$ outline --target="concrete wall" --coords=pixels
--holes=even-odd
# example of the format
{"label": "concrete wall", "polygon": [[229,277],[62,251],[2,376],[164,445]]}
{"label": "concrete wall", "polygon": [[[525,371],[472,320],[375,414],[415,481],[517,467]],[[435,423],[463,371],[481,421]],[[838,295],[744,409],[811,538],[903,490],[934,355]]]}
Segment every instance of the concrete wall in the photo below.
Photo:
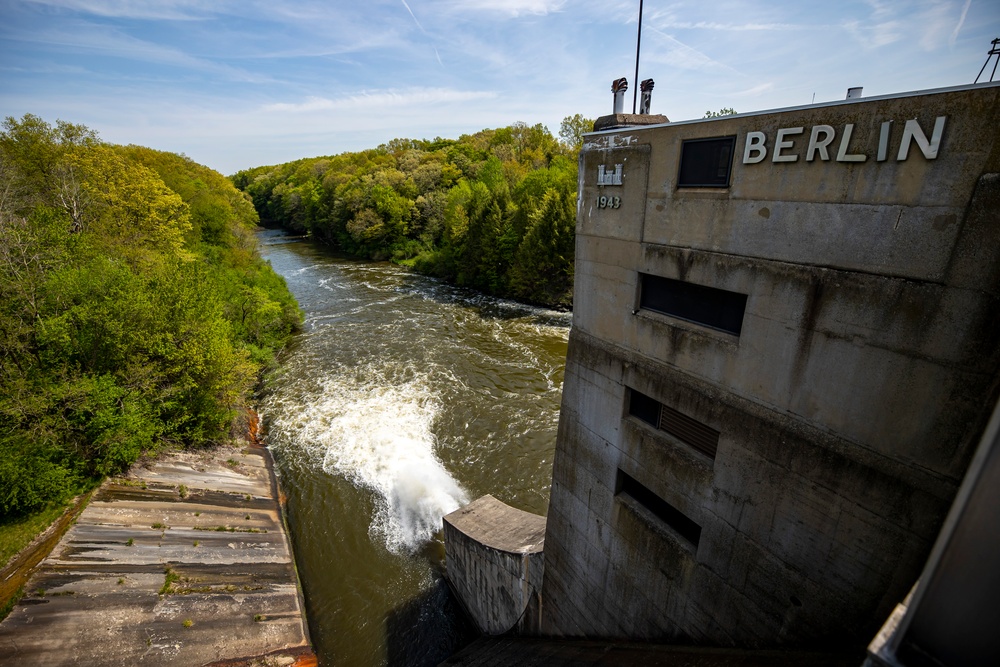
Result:
{"label": "concrete wall", "polygon": [[996,603],[1000,590],[1000,576],[996,567],[1000,559],[1000,534],[996,531],[1000,523],[1000,403],[998,403],[918,583],[911,594],[892,614],[870,645],[865,667],[902,667],[932,664],[953,667],[992,667],[1000,654],[1000,637],[996,632],[1000,619]]}
{"label": "concrete wall", "polygon": [[[1000,356],[1000,104],[1000,86],[989,85],[589,135],[581,159],[574,313],[546,537],[542,630],[550,634],[685,639],[724,645],[770,646],[855,641],[862,647],[912,585],[942,522],[996,395]],[[748,295],[742,331],[736,336],[638,307],[640,272]],[[727,188],[677,188],[678,166],[683,140],[736,135],[731,182]],[[715,459],[628,414],[628,388],[635,389],[721,433]],[[622,472],[702,527],[696,547],[629,494],[617,493]],[[912,141],[905,161],[898,157],[907,122],[915,118],[931,144],[936,119],[943,116],[943,132],[932,160]],[[825,159],[806,160],[813,126],[828,126],[835,134]],[[769,155],[758,163],[742,162],[750,132],[764,132]],[[598,165],[625,165],[622,186],[597,186]],[[598,207],[601,195],[620,197],[619,208]],[[791,145],[775,151],[781,128]],[[884,131],[885,160],[878,160]]]}
{"label": "concrete wall", "polygon": [[542,552],[546,518],[509,507],[489,494],[444,517],[444,531],[447,577],[452,589],[480,632],[487,635],[501,635],[511,631],[530,634],[537,633],[539,618],[539,598],[544,568]]}

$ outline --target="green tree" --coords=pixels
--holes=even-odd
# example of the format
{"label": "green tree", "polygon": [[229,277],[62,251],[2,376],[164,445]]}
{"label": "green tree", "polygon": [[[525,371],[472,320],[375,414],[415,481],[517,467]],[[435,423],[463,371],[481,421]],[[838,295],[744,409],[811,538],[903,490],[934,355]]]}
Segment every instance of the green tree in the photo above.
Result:
{"label": "green tree", "polygon": [[284,283],[256,253],[252,232],[258,217],[249,199],[222,176],[181,156],[146,149],[106,145],[84,127],[60,122],[53,126],[32,115],[18,120],[7,118],[0,134],[0,519],[28,512],[74,492],[94,480],[127,467],[140,455],[167,446],[193,446],[227,439],[234,420],[248,400],[260,373],[302,318]]}
{"label": "green tree", "polygon": [[[512,296],[512,272],[516,256],[548,190],[553,189],[569,202],[574,199],[577,177],[577,148],[555,139],[544,125],[516,122],[508,126],[484,130],[452,140],[421,140],[397,139],[372,150],[299,160],[281,165],[245,170],[231,178],[250,197],[263,222],[310,234],[341,251],[373,259],[391,259],[415,269],[491,293]],[[575,143],[593,124],[579,114],[563,123]],[[568,305],[565,289],[527,290],[525,298],[541,301],[550,293],[562,304]],[[532,269],[521,262],[519,278],[523,283]]]}
{"label": "green tree", "polygon": [[89,203],[88,210],[81,220],[81,227],[93,234],[106,238],[106,243],[113,244],[124,250],[133,261],[153,261],[164,257],[172,259],[191,259],[191,255],[185,249],[185,235],[191,228],[188,206],[178,194],[168,188],[156,173],[142,165],[129,161],[112,146],[97,145],[71,151],[68,156],[69,169],[78,171],[82,194]]}
{"label": "green tree", "polygon": [[583,141],[583,135],[593,131],[594,125],[594,119],[585,118],[582,114],[577,113],[572,116],[567,116],[561,121],[559,135],[562,142],[569,148],[573,150],[578,150],[582,147]]}
{"label": "green tree", "polygon": [[518,250],[511,271],[510,284],[514,295],[527,301],[546,304],[568,305],[572,290],[575,237],[575,203],[573,198],[554,189],[548,189],[537,211],[531,216],[529,228]]}
{"label": "green tree", "polygon": [[738,113],[735,109],[726,107],[728,108],[723,108],[718,111],[706,111],[704,118],[715,118],[722,117],[730,115],[734,115]]}

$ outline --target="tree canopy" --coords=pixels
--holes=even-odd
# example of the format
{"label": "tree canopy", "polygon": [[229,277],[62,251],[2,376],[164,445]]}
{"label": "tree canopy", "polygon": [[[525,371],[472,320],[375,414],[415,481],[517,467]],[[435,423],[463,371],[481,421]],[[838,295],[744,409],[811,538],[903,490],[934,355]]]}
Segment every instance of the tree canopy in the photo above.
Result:
{"label": "tree canopy", "polygon": [[583,142],[583,134],[592,132],[594,128],[594,119],[590,119],[583,117],[580,113],[564,118],[561,123],[559,135],[564,144],[573,149],[579,150],[582,146]]}
{"label": "tree canopy", "polygon": [[88,128],[59,121],[54,126],[28,114],[20,119],[6,118],[0,133],[0,519],[28,512],[73,493],[93,479],[123,470],[142,454],[166,446],[193,446],[225,440],[246,403],[261,371],[300,322],[300,312],[283,281],[257,255],[253,231],[259,219],[250,202],[225,177],[183,157],[146,148],[105,144]]}
{"label": "tree canopy", "polygon": [[309,234],[343,252],[373,259],[389,259],[464,286],[529,302],[568,307],[571,303],[578,151],[582,133],[592,129],[592,122],[578,115],[564,119],[560,142],[543,125],[518,122],[506,127],[484,130],[452,140],[437,138],[433,140],[397,139],[370,150],[307,159],[241,171],[232,177],[235,186],[248,193],[263,223]]}

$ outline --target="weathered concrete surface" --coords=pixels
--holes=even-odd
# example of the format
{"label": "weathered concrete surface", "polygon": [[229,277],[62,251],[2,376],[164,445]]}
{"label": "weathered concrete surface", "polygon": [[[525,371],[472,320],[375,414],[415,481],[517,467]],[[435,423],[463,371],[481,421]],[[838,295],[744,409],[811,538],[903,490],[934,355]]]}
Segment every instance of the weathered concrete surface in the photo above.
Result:
{"label": "weathered concrete surface", "polygon": [[[546,537],[541,631],[552,635],[649,639],[726,646],[863,646],[917,578],[998,394],[1000,363],[1000,110],[1000,85],[988,85],[586,135],[581,155],[574,307]],[[642,274],[747,295],[741,330],[738,336],[641,307]],[[678,187],[678,164],[685,140],[736,136],[730,187]],[[714,458],[629,413],[632,390],[720,433]],[[810,127],[833,128],[839,141],[852,128],[849,153],[867,155],[864,161],[808,160]],[[619,486],[625,475],[700,529],[698,540],[689,539]],[[897,159],[906,124],[916,119],[927,135],[940,117],[948,119],[937,156],[931,160],[914,146],[906,160]],[[750,131],[766,133],[770,153],[762,163],[742,162]],[[804,127],[785,154],[797,160],[773,162],[778,131]],[[598,168],[624,164],[621,186],[597,184]],[[881,135],[887,137],[888,159],[877,159]],[[600,206],[601,196],[620,198],[619,207]]]}
{"label": "weathered concrete surface", "polygon": [[594,121],[594,132],[599,131],[630,127],[669,123],[669,119],[665,115],[659,114],[642,114],[620,113],[600,117]]}
{"label": "weathered concrete surface", "polygon": [[255,447],[247,449],[224,448],[203,452],[173,453],[145,466],[136,465],[125,478],[108,479],[28,584],[26,595],[0,626],[0,663],[59,665],[202,665],[234,660],[250,666],[267,656],[268,664],[314,664],[294,565],[277,498],[277,488],[267,450]]}
{"label": "weathered concrete surface", "polygon": [[546,518],[508,506],[489,494],[444,517],[444,531],[447,577],[458,598],[481,632],[490,635],[499,635],[512,631],[537,631],[538,595],[542,585],[543,550]]}
{"label": "weathered concrete surface", "polygon": [[609,643],[593,641],[549,640],[505,637],[479,639],[443,663],[439,667],[508,667],[512,665],[543,665],[547,667],[577,667],[591,665],[602,667],[856,667],[863,658],[857,653],[836,654],[778,651],[748,651],[633,643]]}

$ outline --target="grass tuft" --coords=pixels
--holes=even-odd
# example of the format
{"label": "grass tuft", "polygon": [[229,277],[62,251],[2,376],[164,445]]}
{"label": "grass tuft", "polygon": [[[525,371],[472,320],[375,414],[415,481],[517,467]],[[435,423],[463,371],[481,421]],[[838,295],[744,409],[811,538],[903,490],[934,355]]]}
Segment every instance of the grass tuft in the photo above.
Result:
{"label": "grass tuft", "polygon": [[165,580],[163,585],[159,591],[160,596],[170,594],[174,583],[180,580],[180,577],[172,568],[168,567],[165,570]]}

